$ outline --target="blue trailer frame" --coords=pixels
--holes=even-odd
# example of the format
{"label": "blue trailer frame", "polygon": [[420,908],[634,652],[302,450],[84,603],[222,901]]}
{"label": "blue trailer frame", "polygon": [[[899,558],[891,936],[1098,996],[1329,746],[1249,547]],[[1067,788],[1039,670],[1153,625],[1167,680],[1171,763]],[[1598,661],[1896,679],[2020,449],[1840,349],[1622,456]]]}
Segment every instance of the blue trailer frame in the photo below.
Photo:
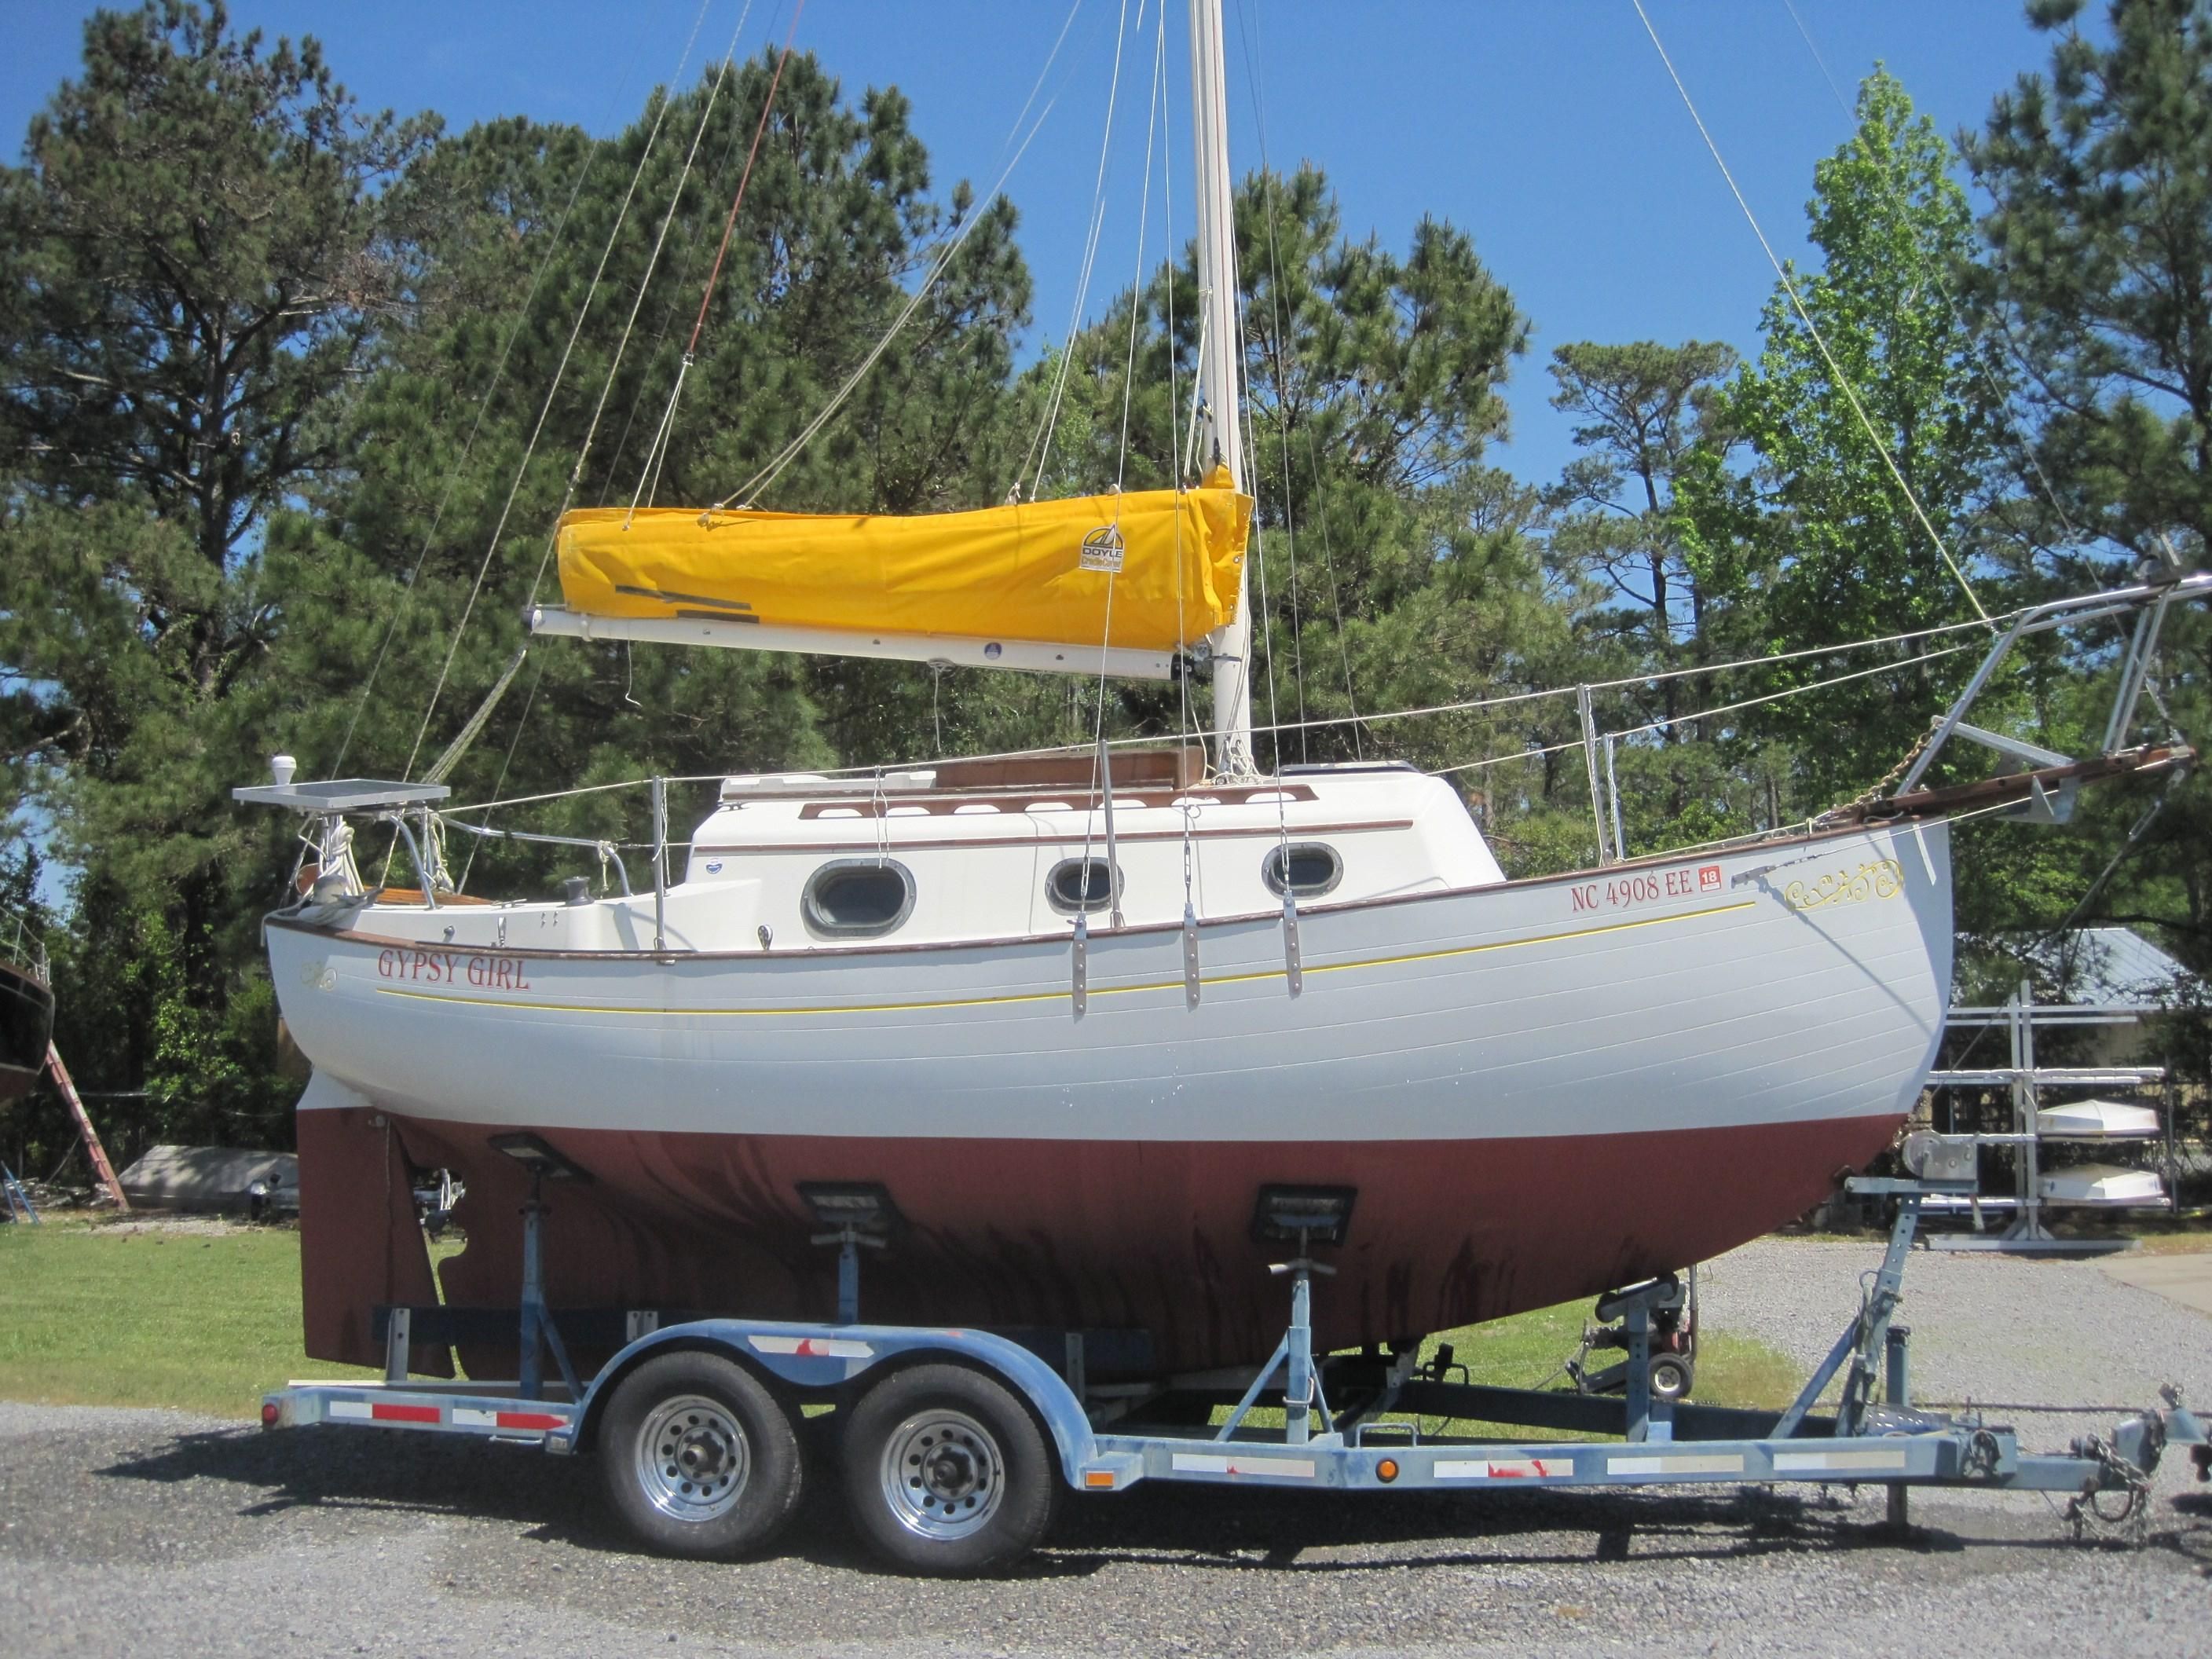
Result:
{"label": "blue trailer frame", "polygon": [[[1115,1417],[1115,1403],[1090,1404],[1078,1338],[1059,1370],[1023,1345],[983,1330],[872,1325],[858,1321],[858,1240],[850,1229],[823,1239],[841,1247],[841,1320],[819,1323],[707,1317],[657,1328],[651,1315],[633,1316],[630,1339],[586,1383],[579,1383],[544,1299],[537,1264],[539,1206],[526,1208],[522,1378],[514,1384],[434,1385],[409,1380],[410,1310],[391,1310],[385,1383],[299,1382],[265,1395],[261,1420],[270,1428],[337,1424],[533,1443],[557,1455],[588,1449],[623,1380],[659,1355],[699,1350],[738,1362],[792,1404],[850,1401],[914,1364],[949,1362],[994,1378],[1025,1403],[1045,1433],[1064,1486],[1080,1492],[1120,1492],[1141,1481],[1373,1491],[1543,1487],[1630,1488],[1679,1484],[1883,1484],[1893,1522],[1906,1520],[1906,1494],[1915,1486],[2068,1492],[2076,1534],[2098,1523],[2142,1536],[2149,1479],[2167,1444],[2192,1447],[2200,1478],[2212,1478],[2212,1443],[2177,1394],[2057,1455],[2024,1455],[2012,1426],[1917,1410],[1910,1403],[1909,1332],[1893,1319],[1923,1200],[1949,1193],[1959,1182],[1858,1178],[1851,1188],[1898,1204],[1887,1250],[1856,1313],[1790,1407],[1779,1414],[1669,1402],[1649,1388],[1652,1313],[1678,1294],[1665,1279],[1612,1293],[1598,1304],[1601,1318],[1620,1320],[1627,1388],[1622,1399],[1471,1385],[1404,1353],[1370,1362],[1370,1385],[1359,1408],[1332,1414],[1310,1345],[1310,1278],[1326,1271],[1300,1232],[1296,1257],[1277,1269],[1291,1279],[1291,1317],[1282,1342],[1221,1425],[1173,1431]],[[1481,1441],[1422,1433],[1419,1416],[1618,1435],[1605,1441]],[[1280,1401],[1282,1428],[1253,1427],[1249,1413],[1270,1395]],[[550,1346],[562,1381],[542,1381],[539,1341]],[[1812,1409],[1840,1373],[1844,1386],[1832,1413]],[[2093,1502],[2115,1492],[2127,1498],[2117,1516]]]}

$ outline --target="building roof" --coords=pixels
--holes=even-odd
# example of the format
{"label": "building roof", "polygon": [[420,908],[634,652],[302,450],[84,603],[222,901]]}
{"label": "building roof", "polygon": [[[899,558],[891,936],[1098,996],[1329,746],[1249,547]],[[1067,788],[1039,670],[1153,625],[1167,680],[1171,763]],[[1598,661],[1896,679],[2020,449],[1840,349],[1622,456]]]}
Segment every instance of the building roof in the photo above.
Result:
{"label": "building roof", "polygon": [[2179,1000],[2201,998],[2204,988],[2201,981],[2161,948],[2130,928],[2113,927],[2078,930],[2059,937],[2055,943],[2055,966],[2069,995],[2077,1003],[2106,1006],[2166,1006]]}

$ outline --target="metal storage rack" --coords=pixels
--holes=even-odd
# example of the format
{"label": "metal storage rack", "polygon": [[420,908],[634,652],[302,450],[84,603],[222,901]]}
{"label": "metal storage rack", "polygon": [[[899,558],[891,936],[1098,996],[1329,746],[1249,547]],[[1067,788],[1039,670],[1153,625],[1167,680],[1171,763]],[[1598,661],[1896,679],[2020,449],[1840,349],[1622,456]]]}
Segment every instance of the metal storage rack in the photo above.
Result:
{"label": "metal storage rack", "polygon": [[[2044,1221],[2046,1210],[2130,1211],[2172,1207],[2172,1114],[2163,1095],[2128,1103],[2142,1109],[2137,1122],[2091,1132],[2051,1121],[2043,1091],[2057,1091],[2067,1103],[2083,1091],[2119,1092],[2138,1097],[2166,1083],[2163,1066],[2065,1066],[2039,1063],[2036,1033],[2051,1028],[2135,1024],[2147,1010],[2135,1004],[2039,1004],[2030,984],[2022,981],[2015,994],[2001,1006],[1954,1007],[1948,1017],[1951,1028],[2003,1029],[2009,1044],[2006,1065],[1932,1071],[1927,1085],[1936,1090],[2006,1088],[2011,1098],[2010,1131],[1946,1138],[1956,1143],[2016,1148],[2011,1192],[1933,1197],[1925,1201],[1929,1212],[1968,1212],[1976,1224],[1972,1233],[1928,1236],[1930,1248],[2023,1253],[2101,1253],[2127,1248],[2133,1241],[2124,1237],[2063,1239],[2054,1237]],[[2050,1142],[2140,1143],[2163,1139],[2165,1178],[2148,1171],[2118,1196],[2069,1196],[2051,1191],[2040,1152]],[[1985,1212],[2011,1215],[2003,1231],[1992,1234],[1981,1230]]]}

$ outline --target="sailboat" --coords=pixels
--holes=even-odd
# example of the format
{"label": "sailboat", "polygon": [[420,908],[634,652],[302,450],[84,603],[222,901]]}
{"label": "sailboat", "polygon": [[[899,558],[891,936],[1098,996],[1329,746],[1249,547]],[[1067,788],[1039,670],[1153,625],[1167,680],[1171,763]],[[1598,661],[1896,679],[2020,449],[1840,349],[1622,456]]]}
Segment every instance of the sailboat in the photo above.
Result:
{"label": "sailboat", "polygon": [[25,920],[0,913],[0,925],[12,927],[11,943],[0,952],[0,1102],[14,1099],[31,1091],[46,1068],[55,1008],[50,971],[43,946],[35,941]]}
{"label": "sailboat", "polygon": [[[1213,730],[1157,747],[939,761],[860,775],[731,775],[676,864],[659,784],[652,875],[608,896],[494,902],[453,892],[437,848],[441,786],[290,779],[236,793],[307,814],[319,854],[265,932],[283,1020],[314,1071],[297,1110],[308,1353],[374,1364],[379,1304],[514,1305],[522,1267],[514,1210],[548,1170],[565,1175],[543,1242],[552,1306],[818,1318],[836,1303],[837,1206],[871,1218],[864,1303],[870,1320],[1085,1336],[1093,1371],[1181,1378],[1262,1360],[1283,1322],[1269,1206],[1310,1201],[1334,1217],[1312,1322],[1322,1345],[1391,1344],[1620,1285],[1714,1255],[1802,1212],[1887,1146],[1917,1097],[1941,1034],[1953,967],[1950,815],[1998,808],[2056,817],[2083,780],[2179,764],[2179,751],[2123,748],[2084,763],[2034,750],[2025,770],[1962,788],[1919,787],[1945,738],[2006,742],[1963,723],[1964,701],[1899,792],[1796,831],[1534,879],[1508,879],[1451,782],[1395,763],[1258,768],[1252,746],[1248,540],[1221,21],[1218,0],[1194,0],[1191,22],[1207,471],[1187,486],[908,519],[644,507],[570,513],[557,531],[563,604],[532,614],[538,634],[1164,679],[1211,659]],[[409,1197],[414,1170],[459,1175],[469,1246],[433,1282]],[[2201,595],[2195,576],[2017,618],[1971,690],[2024,630]],[[412,890],[364,880],[351,842],[361,818],[390,824],[415,861]]]}

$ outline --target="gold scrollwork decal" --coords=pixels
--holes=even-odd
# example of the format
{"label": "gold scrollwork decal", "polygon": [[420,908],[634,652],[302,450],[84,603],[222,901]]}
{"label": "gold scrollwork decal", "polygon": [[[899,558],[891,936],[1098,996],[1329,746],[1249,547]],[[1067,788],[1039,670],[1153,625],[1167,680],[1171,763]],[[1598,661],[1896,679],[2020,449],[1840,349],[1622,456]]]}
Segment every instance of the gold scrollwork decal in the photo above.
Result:
{"label": "gold scrollwork decal", "polygon": [[1893,898],[1904,890],[1902,866],[1894,860],[1865,861],[1855,870],[1832,872],[1809,884],[1792,880],[1784,890],[1784,897],[1790,908],[1801,911]]}

